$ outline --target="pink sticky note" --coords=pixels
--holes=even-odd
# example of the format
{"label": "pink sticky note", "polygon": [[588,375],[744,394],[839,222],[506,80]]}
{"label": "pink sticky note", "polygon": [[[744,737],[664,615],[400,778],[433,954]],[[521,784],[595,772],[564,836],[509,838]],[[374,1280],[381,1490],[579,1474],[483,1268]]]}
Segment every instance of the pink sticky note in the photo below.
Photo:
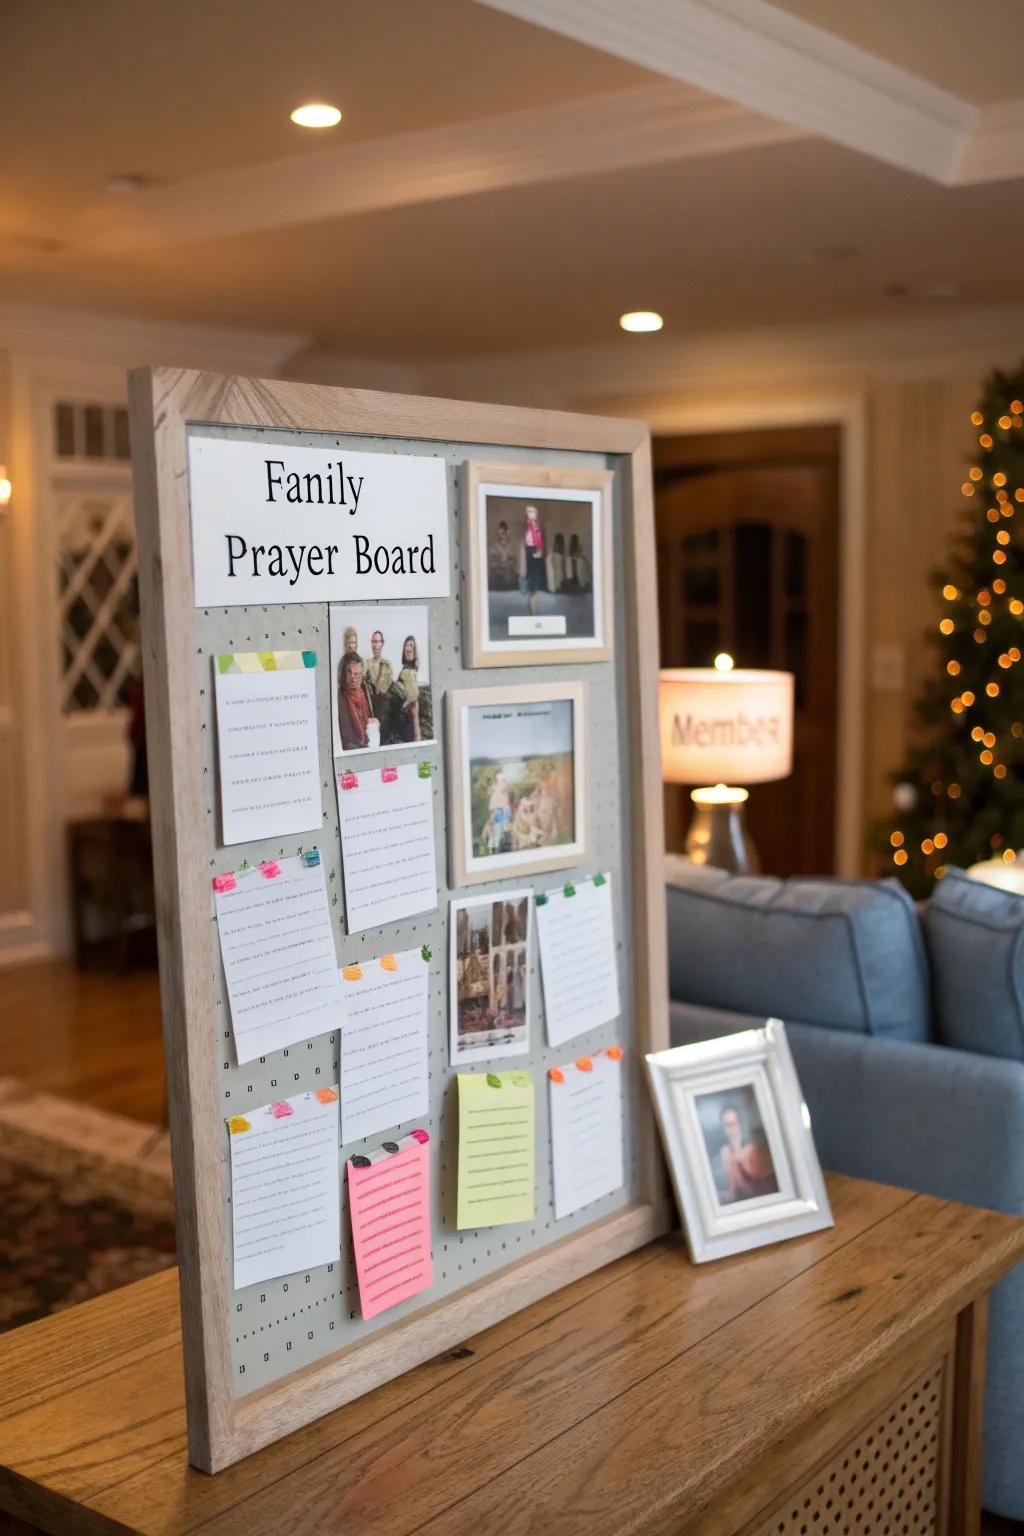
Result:
{"label": "pink sticky note", "polygon": [[259,866],[260,872],[266,879],[272,879],[280,875],[281,871],[279,863],[274,860],[270,860],[263,863]]}
{"label": "pink sticky note", "polygon": [[294,1113],[292,1107],[287,1101],[280,1101],[272,1105],[272,1113],[275,1118],[282,1118],[290,1116]]}
{"label": "pink sticky note", "polygon": [[430,1244],[429,1145],[417,1139],[397,1153],[363,1168],[347,1163],[353,1243],[362,1315],[366,1320],[432,1286],[433,1274]]}
{"label": "pink sticky note", "polygon": [[233,873],[227,873],[213,877],[213,888],[215,892],[222,893],[230,891],[236,888],[237,882]]}

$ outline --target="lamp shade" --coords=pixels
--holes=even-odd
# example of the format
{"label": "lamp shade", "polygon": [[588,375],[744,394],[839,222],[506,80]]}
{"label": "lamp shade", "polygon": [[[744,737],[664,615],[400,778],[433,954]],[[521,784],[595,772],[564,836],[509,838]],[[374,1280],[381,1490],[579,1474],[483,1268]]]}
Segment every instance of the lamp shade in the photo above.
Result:
{"label": "lamp shade", "polygon": [[792,770],[793,674],[786,672],[738,669],[724,673],[711,668],[664,669],[660,675],[660,726],[663,779],[668,782],[699,785],[728,784],[743,786],[787,777]]}

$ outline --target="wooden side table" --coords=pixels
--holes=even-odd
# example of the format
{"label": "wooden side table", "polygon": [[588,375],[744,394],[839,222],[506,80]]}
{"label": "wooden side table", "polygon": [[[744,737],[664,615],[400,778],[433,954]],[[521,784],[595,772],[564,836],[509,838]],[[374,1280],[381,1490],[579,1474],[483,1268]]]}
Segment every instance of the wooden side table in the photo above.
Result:
{"label": "wooden side table", "polygon": [[678,1235],[626,1257],[213,1478],[187,1467],[178,1313],[173,1270],[16,1332],[0,1342],[0,1506],[26,1528],[70,1536],[180,1536],[201,1531],[204,1536],[491,1536],[630,1536],[635,1533],[766,1536],[917,1536],[978,1531],[986,1303],[989,1287],[1024,1255],[1024,1221],[847,1178],[829,1178],[836,1229],[704,1267],[690,1266]]}

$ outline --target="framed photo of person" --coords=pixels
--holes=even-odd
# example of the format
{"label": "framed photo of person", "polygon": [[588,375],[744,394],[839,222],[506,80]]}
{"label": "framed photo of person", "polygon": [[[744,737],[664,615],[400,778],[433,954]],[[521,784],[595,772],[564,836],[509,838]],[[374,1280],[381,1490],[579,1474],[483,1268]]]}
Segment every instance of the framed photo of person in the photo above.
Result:
{"label": "framed photo of person", "polygon": [[570,682],[451,691],[448,696],[448,728],[451,873],[453,885],[459,886],[577,865],[588,857],[588,828],[585,684]]}
{"label": "framed photo of person", "polygon": [[612,472],[607,470],[468,462],[464,468],[465,525],[468,531],[466,586],[468,622],[464,626],[465,660],[471,668],[611,660],[612,654],[613,609]]}
{"label": "framed photo of person", "polygon": [[832,1226],[833,1218],[783,1022],[770,1018],[764,1027],[646,1055],[651,1091],[692,1260],[697,1264]]}

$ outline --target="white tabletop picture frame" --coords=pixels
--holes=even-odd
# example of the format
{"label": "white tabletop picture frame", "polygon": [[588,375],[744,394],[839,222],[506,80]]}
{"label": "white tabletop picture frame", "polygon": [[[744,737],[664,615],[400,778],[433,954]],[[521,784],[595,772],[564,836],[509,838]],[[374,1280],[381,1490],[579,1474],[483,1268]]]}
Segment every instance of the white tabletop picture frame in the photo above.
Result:
{"label": "white tabletop picture frame", "polygon": [[[833,1217],[783,1022],[770,1018],[764,1027],[647,1054],[646,1062],[652,1095],[692,1261],[701,1263],[833,1226]],[[722,1130],[722,1161],[708,1138],[707,1119],[709,1110],[750,1138],[733,1153]],[[724,1181],[723,1164],[740,1163],[741,1189],[724,1194],[719,1184]],[[747,1176],[742,1167],[745,1153],[760,1177]]]}

